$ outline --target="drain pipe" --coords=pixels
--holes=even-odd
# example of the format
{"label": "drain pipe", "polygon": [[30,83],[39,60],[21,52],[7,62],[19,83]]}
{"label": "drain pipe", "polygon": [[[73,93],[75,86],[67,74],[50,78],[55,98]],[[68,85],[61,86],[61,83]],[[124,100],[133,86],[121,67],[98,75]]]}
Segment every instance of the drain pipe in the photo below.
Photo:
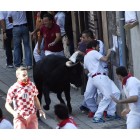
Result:
{"label": "drain pipe", "polygon": [[124,11],[120,11],[119,13],[119,17],[120,21],[119,20],[120,32],[120,39],[119,43],[120,41],[119,45],[120,44],[119,50],[120,54],[119,52],[120,58],[120,64],[121,66],[125,66],[126,68],[126,46],[125,31],[124,27],[125,23],[125,20]]}

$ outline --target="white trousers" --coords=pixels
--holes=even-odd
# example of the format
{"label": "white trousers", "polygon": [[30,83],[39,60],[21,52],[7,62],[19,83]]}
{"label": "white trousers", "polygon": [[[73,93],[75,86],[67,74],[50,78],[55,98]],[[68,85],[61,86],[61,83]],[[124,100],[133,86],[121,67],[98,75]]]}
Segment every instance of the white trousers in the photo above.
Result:
{"label": "white trousers", "polygon": [[93,85],[102,93],[103,97],[99,103],[98,108],[94,116],[94,117],[101,118],[103,114],[103,112],[107,109],[108,116],[109,115],[113,115],[114,117],[116,110],[116,103],[111,99],[110,95],[114,95],[118,100],[120,97],[120,91],[114,83],[108,76],[102,75],[98,75],[94,77],[93,76],[92,81]]}
{"label": "white trousers", "polygon": [[93,85],[92,78],[93,77],[88,77],[88,79],[85,92],[84,95],[84,100],[82,104],[84,106],[88,108],[88,110],[89,108],[91,112],[96,112],[97,108],[96,100],[95,96],[97,93],[97,88]]}
{"label": "white trousers", "polygon": [[33,52],[33,57],[34,55],[35,62],[37,62],[42,59],[44,58],[45,54],[43,48],[44,50],[44,38],[41,43],[41,47],[40,45],[41,50],[41,54],[39,55],[37,51],[38,47],[38,42],[37,42]]}
{"label": "white trousers", "polygon": [[135,113],[137,112],[130,111],[128,115],[127,113],[127,120],[126,125],[127,123],[127,129],[140,129],[140,113]]}
{"label": "white trousers", "polygon": [[45,51],[45,56],[52,54],[57,55],[64,56],[64,52],[63,51],[57,52],[53,52],[46,50]]}

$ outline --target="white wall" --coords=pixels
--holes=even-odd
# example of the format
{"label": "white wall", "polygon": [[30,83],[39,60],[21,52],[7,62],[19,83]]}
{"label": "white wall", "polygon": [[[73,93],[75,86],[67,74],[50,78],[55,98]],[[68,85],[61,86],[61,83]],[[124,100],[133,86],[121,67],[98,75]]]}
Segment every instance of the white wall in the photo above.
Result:
{"label": "white wall", "polygon": [[137,18],[139,22],[139,25],[135,26],[134,28],[130,29],[131,42],[132,52],[133,65],[134,75],[135,76],[139,79],[140,79],[140,12],[137,12]]}

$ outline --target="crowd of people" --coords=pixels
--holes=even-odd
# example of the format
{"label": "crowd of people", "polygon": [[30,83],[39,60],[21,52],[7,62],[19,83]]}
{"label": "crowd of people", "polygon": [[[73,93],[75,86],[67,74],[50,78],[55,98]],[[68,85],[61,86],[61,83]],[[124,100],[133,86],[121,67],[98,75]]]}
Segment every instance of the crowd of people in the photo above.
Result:
{"label": "crowd of people", "polygon": [[[27,22],[26,13],[25,11],[1,11],[0,13],[0,17],[1,23],[4,39],[4,45],[6,52],[7,64],[6,64],[8,68],[12,68],[15,67],[17,68],[23,65],[23,59],[22,44],[22,42],[24,46],[25,60],[25,66],[29,69],[33,68],[32,67],[32,57],[30,44],[29,39],[29,31]],[[12,55],[12,40],[13,42],[13,49],[14,51]]]}
{"label": "crowd of people", "polygon": [[[116,73],[121,81],[126,95],[126,99],[120,100],[121,91],[109,77],[107,63],[111,55],[112,49],[108,49],[106,54],[105,49],[103,42],[95,37],[92,31],[86,30],[82,32],[78,46],[76,52],[77,52],[84,56],[83,68],[84,70],[83,76],[85,77],[86,81],[86,87],[84,93],[84,98],[79,109],[83,112],[88,112],[88,117],[91,118],[93,123],[100,123],[105,122],[104,113],[106,118],[113,120],[117,118],[116,107],[117,104],[124,103],[128,104],[127,108],[122,111],[122,116],[127,116],[127,129],[136,128],[140,128],[140,111],[139,107],[140,105],[139,101],[140,95],[140,81],[128,73],[125,67],[121,66],[116,69]],[[15,66],[17,68],[16,72],[17,82],[12,85],[8,91],[7,96],[5,107],[12,114],[14,118],[13,123],[15,129],[38,129],[38,122],[36,112],[45,117],[45,113],[42,111],[41,106],[37,98],[38,92],[34,83],[29,80],[27,70],[32,68],[32,58],[31,51],[29,43],[29,31],[28,29],[26,15],[24,11],[12,11],[14,12],[1,11],[0,14],[1,25],[3,30],[4,43],[7,60],[7,67],[12,68]],[[67,29],[70,27],[65,25],[66,21],[66,13],[62,11],[52,12],[54,11],[44,12],[44,15],[40,10],[37,14],[36,23],[36,27],[31,34],[32,38],[37,40],[33,53],[33,55],[36,63],[37,62],[42,59],[49,54],[60,55],[69,59],[70,61],[73,56],[74,50],[72,33],[72,29]],[[76,124],[73,119],[69,115],[66,105],[60,104],[54,105],[54,113],[59,123],[57,127],[59,129],[76,129],[78,128]],[[27,67],[22,67],[23,63],[22,46],[22,42],[23,42],[25,53],[25,66]],[[12,54],[12,49],[11,44],[13,38],[14,58]],[[1,115],[0,124],[4,121],[1,109],[0,111]],[[66,29],[70,30],[67,33]],[[97,98],[100,99],[97,103]],[[12,106],[12,102],[14,105]]]}

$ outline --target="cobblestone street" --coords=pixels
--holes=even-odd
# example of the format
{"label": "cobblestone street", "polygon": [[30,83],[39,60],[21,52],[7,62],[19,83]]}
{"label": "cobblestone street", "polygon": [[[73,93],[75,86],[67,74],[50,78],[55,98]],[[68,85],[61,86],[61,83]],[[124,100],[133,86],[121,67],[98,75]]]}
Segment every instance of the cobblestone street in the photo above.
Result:
{"label": "cobblestone street", "polygon": [[[125,127],[125,120],[122,119],[120,120],[107,121],[104,123],[92,123],[92,118],[88,118],[86,114],[82,114],[79,108],[83,100],[83,95],[81,95],[80,90],[76,90],[72,88],[71,89],[71,101],[73,109],[72,117],[74,117],[74,119],[77,123],[79,128],[82,129],[124,129]],[[6,68],[6,61],[4,49],[2,47],[2,43],[0,40],[0,96],[1,94],[0,99],[1,105],[3,109],[6,116],[12,121],[12,117],[5,109],[4,105],[6,94],[10,86],[16,81],[15,72],[15,68]],[[57,94],[52,93],[50,94],[51,100],[50,110],[49,111],[45,111],[46,115],[46,120],[42,118],[40,119],[43,121],[39,121],[39,128],[42,129],[47,129],[52,128],[53,130],[56,126],[58,122],[56,120],[54,115],[53,108],[56,103],[59,103],[57,98],[56,95]],[[30,79],[33,81],[32,73],[32,69],[28,71]]]}

